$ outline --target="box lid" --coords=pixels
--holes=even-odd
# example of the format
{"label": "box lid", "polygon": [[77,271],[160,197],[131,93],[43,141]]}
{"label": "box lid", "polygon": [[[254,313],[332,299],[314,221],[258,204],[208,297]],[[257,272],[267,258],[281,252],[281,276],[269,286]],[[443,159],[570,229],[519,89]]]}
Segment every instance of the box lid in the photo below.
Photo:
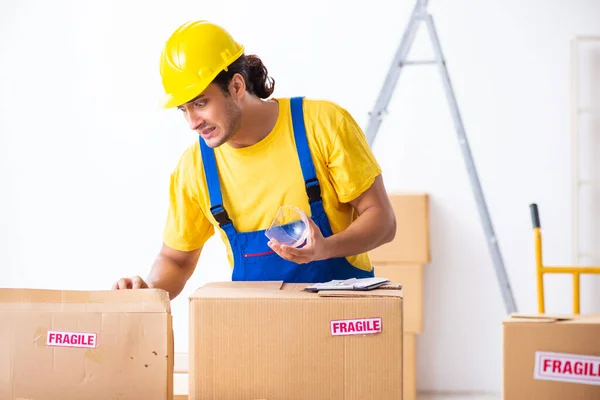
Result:
{"label": "box lid", "polygon": [[167,292],[160,289],[112,290],[89,291],[73,290],[32,289],[11,288],[2,288],[0,292],[0,311],[32,311],[55,312],[100,312],[153,313],[159,312],[170,313],[170,300]]}
{"label": "box lid", "polygon": [[214,282],[208,283],[198,289],[190,295],[189,300],[208,298],[308,298],[331,297],[350,297],[354,298],[373,297],[380,297],[403,298],[403,293],[400,284],[390,283],[377,289],[362,291],[355,291],[333,290],[321,291],[316,293],[304,291],[304,288],[312,284],[288,283],[283,283],[283,281],[239,281],[231,282]]}
{"label": "box lid", "polygon": [[551,323],[574,324],[600,324],[600,314],[586,314],[582,315],[564,314],[536,314],[514,313],[506,317],[503,322],[504,324],[523,323]]}

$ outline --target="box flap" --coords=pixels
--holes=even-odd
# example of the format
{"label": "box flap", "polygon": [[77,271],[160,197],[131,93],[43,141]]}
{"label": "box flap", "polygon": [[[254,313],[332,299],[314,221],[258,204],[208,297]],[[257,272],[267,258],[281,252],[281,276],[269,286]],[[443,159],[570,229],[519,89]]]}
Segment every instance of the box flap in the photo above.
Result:
{"label": "box flap", "polygon": [[214,282],[209,282],[194,291],[189,297],[189,299],[210,297],[213,298],[220,292],[224,292],[222,297],[231,297],[227,293],[232,289],[236,291],[255,290],[263,291],[267,290],[272,291],[280,291],[283,285],[283,281],[216,281]]}
{"label": "box flap", "polygon": [[195,291],[189,298],[189,300],[207,298],[213,299],[252,298],[301,298],[334,297],[403,297],[402,285],[397,283],[388,283],[381,287],[371,290],[324,290],[317,292],[313,292],[305,291],[304,288],[312,284],[288,283],[284,283],[280,281],[256,282],[214,282],[208,283]]}
{"label": "box flap", "polygon": [[282,286],[281,290],[290,291],[301,292],[310,284],[292,283],[284,283]]}
{"label": "box flap", "polygon": [[514,323],[518,322],[531,323],[553,323],[558,321],[558,319],[553,317],[535,316],[528,316],[522,315],[524,316],[515,316],[507,318],[504,322],[507,323]]}
{"label": "box flap", "polygon": [[568,319],[566,318],[562,321],[558,321],[567,324],[600,324],[600,314],[580,314],[578,315],[570,315]]}
{"label": "box flap", "polygon": [[218,282],[209,282],[199,288],[189,296],[189,300],[207,298],[215,299],[238,298],[263,298],[286,297],[297,297],[296,294],[304,295],[301,290],[304,286],[300,284],[284,284],[283,281],[222,281]]}
{"label": "box flap", "polygon": [[170,313],[170,300],[167,292],[160,289],[114,290],[87,291],[75,290],[30,289],[9,288],[0,289],[0,311],[33,311],[66,312],[160,312]]}
{"label": "box flap", "polygon": [[363,297],[384,297],[403,298],[403,291],[400,286],[395,286],[383,288],[383,287],[373,290],[327,290],[319,291],[318,294],[319,297],[350,297],[354,298]]}
{"label": "box flap", "polygon": [[276,290],[280,290],[284,284],[283,281],[216,281],[207,283],[197,290],[201,290],[204,288],[245,288],[243,289],[250,288],[267,289]]}
{"label": "box flap", "polygon": [[600,323],[600,314],[577,315],[573,314],[537,314],[513,313],[506,318],[503,322],[506,323],[575,323]]}
{"label": "box flap", "polygon": [[232,287],[205,287],[194,292],[189,298],[190,301],[202,299],[247,299],[251,298],[256,299],[289,298],[296,298],[317,297],[317,294],[299,290],[278,290],[267,288],[248,288],[242,287],[238,288]]}

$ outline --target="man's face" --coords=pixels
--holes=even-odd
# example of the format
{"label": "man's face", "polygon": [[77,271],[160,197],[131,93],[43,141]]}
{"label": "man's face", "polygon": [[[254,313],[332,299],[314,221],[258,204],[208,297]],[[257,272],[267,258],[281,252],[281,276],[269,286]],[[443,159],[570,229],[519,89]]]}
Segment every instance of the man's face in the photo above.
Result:
{"label": "man's face", "polygon": [[236,103],[236,99],[230,95],[225,94],[221,88],[217,85],[211,83],[202,94],[184,105],[178,107],[183,113],[191,129],[197,131],[198,133],[209,147],[216,148],[231,139],[238,132],[240,125],[242,112],[240,106]]}

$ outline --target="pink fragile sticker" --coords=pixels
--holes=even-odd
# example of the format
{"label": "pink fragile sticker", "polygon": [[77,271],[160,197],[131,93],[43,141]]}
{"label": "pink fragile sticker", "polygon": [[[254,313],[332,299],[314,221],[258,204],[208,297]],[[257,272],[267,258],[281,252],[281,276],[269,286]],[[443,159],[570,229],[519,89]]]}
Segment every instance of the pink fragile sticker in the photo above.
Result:
{"label": "pink fragile sticker", "polygon": [[575,383],[593,385],[600,385],[600,357],[576,354],[537,351],[535,354],[535,359],[534,378],[540,380],[544,380]]}
{"label": "pink fragile sticker", "polygon": [[94,348],[97,346],[97,333],[62,331],[48,331],[47,336],[47,346],[58,347]]}
{"label": "pink fragile sticker", "polygon": [[330,326],[332,336],[355,335],[375,334],[382,332],[382,319],[379,317],[375,318],[364,318],[358,319],[336,320],[331,321]]}

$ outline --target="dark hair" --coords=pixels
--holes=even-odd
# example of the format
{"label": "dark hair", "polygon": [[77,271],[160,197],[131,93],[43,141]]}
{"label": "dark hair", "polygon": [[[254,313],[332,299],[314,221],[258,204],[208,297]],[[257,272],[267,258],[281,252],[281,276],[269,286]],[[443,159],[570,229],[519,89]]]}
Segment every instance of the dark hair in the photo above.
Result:
{"label": "dark hair", "polygon": [[261,59],[255,55],[245,55],[243,54],[231,64],[228,66],[227,71],[222,70],[212,82],[220,86],[225,93],[229,93],[228,86],[233,76],[238,73],[244,78],[248,92],[264,99],[268,98],[273,93],[275,82],[273,78],[268,76],[268,72]]}

